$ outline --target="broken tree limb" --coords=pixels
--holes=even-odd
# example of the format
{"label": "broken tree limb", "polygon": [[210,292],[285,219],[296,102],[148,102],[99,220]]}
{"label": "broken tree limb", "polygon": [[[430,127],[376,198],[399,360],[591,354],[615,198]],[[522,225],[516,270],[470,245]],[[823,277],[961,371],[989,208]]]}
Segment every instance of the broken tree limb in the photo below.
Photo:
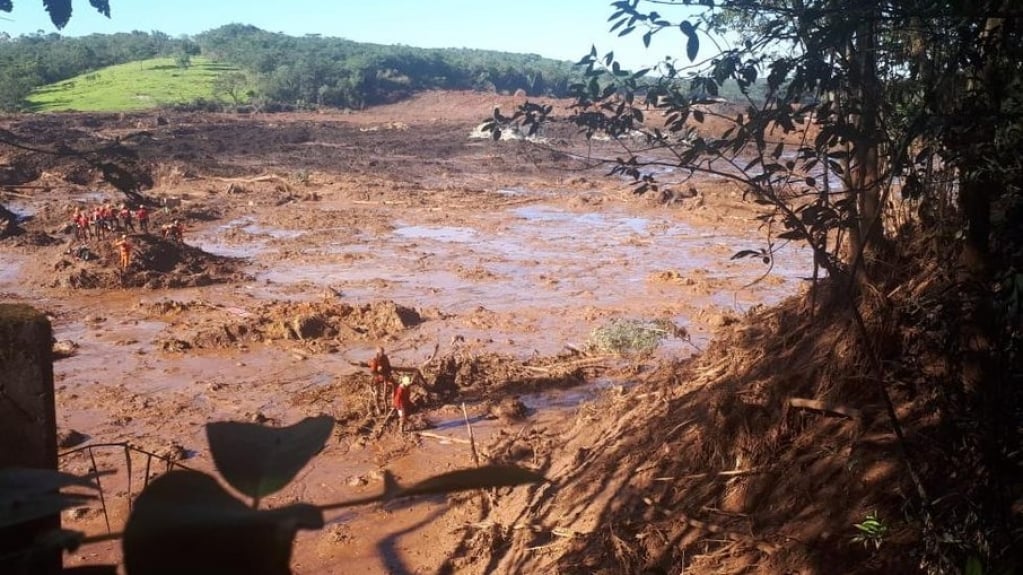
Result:
{"label": "broken tree limb", "polygon": [[470,444],[470,441],[468,440],[448,436],[425,431],[417,431],[417,435],[428,438],[460,444]]}
{"label": "broken tree limb", "polygon": [[551,374],[556,372],[565,371],[586,367],[607,367],[602,363],[610,358],[607,356],[600,356],[596,357],[590,357],[541,367],[535,366],[523,365],[522,368],[528,371],[545,374]]}
{"label": "broken tree limb", "polygon": [[857,420],[861,420],[863,415],[861,410],[847,406],[834,404],[827,402],[802,398],[790,398],[786,401],[788,406],[835,414]]}

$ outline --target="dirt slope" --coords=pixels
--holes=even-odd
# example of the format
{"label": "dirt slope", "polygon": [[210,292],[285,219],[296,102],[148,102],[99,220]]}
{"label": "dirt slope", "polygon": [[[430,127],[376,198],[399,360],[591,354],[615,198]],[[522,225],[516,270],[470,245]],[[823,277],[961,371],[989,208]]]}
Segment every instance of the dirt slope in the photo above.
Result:
{"label": "dirt slope", "polygon": [[[447,572],[672,573],[779,574],[960,572],[973,556],[965,551],[971,544],[1013,564],[1023,517],[1023,484],[1019,466],[987,469],[976,423],[969,422],[964,405],[956,398],[957,366],[945,343],[955,299],[949,274],[907,263],[898,296],[873,300],[866,307],[866,331],[885,365],[884,383],[878,383],[852,315],[842,305],[809,313],[807,297],[799,296],[778,307],[753,313],[719,332],[709,351],[689,361],[663,366],[632,388],[618,389],[583,407],[566,428],[505,438],[491,449],[509,461],[534,462],[552,478],[549,484],[501,497],[484,520],[473,525],[462,542],[469,558],[450,561]],[[855,526],[875,516],[884,528],[876,539],[865,539]],[[887,410],[890,397],[902,440]]]}

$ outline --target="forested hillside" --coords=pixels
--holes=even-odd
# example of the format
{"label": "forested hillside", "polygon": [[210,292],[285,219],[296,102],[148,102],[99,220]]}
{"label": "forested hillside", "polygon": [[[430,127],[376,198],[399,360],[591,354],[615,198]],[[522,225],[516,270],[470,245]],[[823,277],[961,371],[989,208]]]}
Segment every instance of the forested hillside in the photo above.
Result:
{"label": "forested hillside", "polygon": [[574,73],[572,63],[543,58],[534,54],[515,54],[469,49],[427,49],[359,43],[341,39],[315,36],[297,37],[263,31],[252,26],[232,24],[188,38],[172,38],[160,32],[138,32],[70,38],[54,34],[37,34],[0,40],[0,108],[7,111],[33,109],[26,99],[35,89],[109,66],[156,57],[175,57],[182,67],[187,67],[190,57],[200,55],[242,70],[225,75],[219,84],[219,97],[225,104],[252,103],[271,108],[282,105],[300,107],[324,106],[358,108],[398,100],[425,89],[473,89],[489,91],[512,92],[521,89],[532,95],[566,96]]}

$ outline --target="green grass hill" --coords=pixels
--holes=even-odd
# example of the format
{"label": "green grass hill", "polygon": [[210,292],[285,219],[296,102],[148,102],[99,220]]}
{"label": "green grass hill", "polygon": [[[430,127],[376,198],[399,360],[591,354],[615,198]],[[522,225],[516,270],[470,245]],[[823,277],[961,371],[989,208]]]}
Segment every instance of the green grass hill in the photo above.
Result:
{"label": "green grass hill", "polygon": [[98,111],[107,112],[134,111],[181,103],[192,102],[199,98],[216,99],[213,88],[214,79],[221,74],[239,70],[234,67],[200,57],[192,57],[189,67],[179,67],[174,58],[156,58],[112,66],[39,88],[33,91],[28,100],[36,112],[67,111]]}

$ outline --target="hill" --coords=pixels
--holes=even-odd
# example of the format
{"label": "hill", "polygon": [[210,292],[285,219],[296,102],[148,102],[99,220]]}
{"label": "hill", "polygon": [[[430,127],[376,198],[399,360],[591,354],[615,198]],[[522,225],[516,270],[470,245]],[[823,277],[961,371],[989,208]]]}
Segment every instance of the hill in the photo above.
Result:
{"label": "hill", "polygon": [[66,111],[134,111],[169,105],[194,102],[199,99],[215,100],[214,81],[221,74],[239,70],[233,66],[196,56],[187,67],[180,67],[174,58],[155,58],[107,67],[63,81],[47,85],[34,90],[28,99],[34,111],[43,112]]}
{"label": "hill", "polygon": [[[98,34],[77,38],[38,34],[0,41],[0,111],[43,111],[75,109],[85,111],[139,110],[159,104],[189,101],[189,95],[210,101],[212,79],[219,73],[235,70],[230,85],[243,91],[224,90],[231,104],[250,102],[267,111],[331,107],[357,109],[399,101],[419,92],[435,89],[484,91],[512,94],[521,90],[532,96],[567,96],[570,85],[581,77],[569,62],[553,60],[534,54],[520,54],[468,49],[428,49],[354,42],[341,38],[295,37],[243,25],[229,25],[190,37],[171,38],[161,32],[105,35]],[[127,80],[108,79],[104,67],[127,64],[132,73]],[[175,81],[194,79],[189,75],[198,74],[201,80],[194,86],[166,89],[165,82],[179,74]],[[196,66],[182,74],[173,69],[176,59],[191,55]],[[136,73],[166,65],[164,76],[153,81]],[[98,93],[83,101],[69,87]],[[158,58],[159,63],[139,68],[138,62]]]}

